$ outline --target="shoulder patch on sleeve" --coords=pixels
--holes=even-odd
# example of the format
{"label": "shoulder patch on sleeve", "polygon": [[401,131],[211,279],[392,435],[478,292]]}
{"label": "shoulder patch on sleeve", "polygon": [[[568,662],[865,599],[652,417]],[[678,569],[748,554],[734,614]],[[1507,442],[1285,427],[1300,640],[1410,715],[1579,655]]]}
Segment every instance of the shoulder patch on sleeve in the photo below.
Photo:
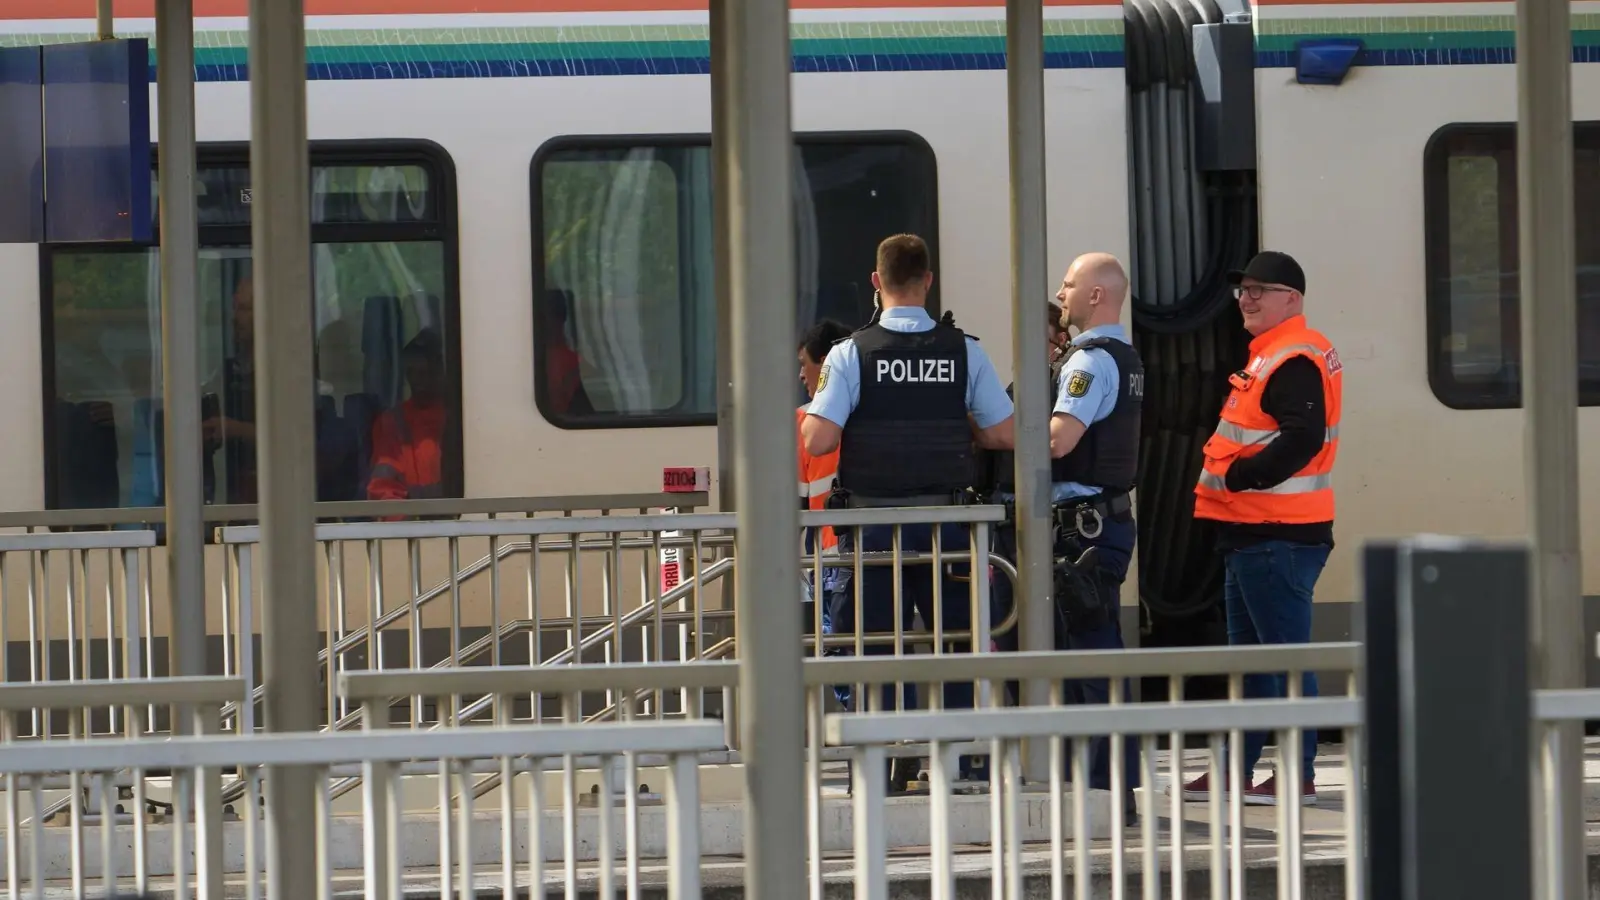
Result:
{"label": "shoulder patch on sleeve", "polygon": [[825,387],[828,379],[831,367],[826,364],[821,366],[819,373],[816,390],[819,392]]}
{"label": "shoulder patch on sleeve", "polygon": [[1094,379],[1093,373],[1085,370],[1075,370],[1069,374],[1066,386],[1067,395],[1074,398],[1080,398],[1086,395]]}
{"label": "shoulder patch on sleeve", "polygon": [[1336,374],[1342,370],[1342,363],[1335,348],[1330,347],[1324,354],[1326,363],[1330,374]]}

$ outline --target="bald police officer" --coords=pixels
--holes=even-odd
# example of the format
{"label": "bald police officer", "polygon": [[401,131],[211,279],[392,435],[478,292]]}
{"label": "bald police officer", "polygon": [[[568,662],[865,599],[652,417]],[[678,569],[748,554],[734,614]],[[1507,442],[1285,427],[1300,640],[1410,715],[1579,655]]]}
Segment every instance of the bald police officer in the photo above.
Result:
{"label": "bald police officer", "polygon": [[[816,456],[840,449],[834,507],[944,506],[966,502],[975,470],[974,446],[1008,450],[1013,442],[1013,406],[983,348],[949,321],[935,322],[924,308],[933,277],[928,246],[919,236],[901,234],[885,239],[878,248],[872,282],[879,295],[881,312],[873,323],[832,347],[823,366],[816,395],[800,428],[806,451]],[[893,632],[896,613],[891,566],[862,567],[863,631]],[[912,605],[930,625],[934,620],[932,566],[908,564],[902,574],[903,602],[898,605],[903,626],[909,626]],[[972,626],[968,584],[951,577],[943,571],[942,627],[949,631],[966,631]],[[906,552],[930,552],[933,532],[929,524],[910,524],[901,527],[901,549]],[[859,530],[862,551],[885,551],[893,548],[893,526],[872,526]],[[943,703],[946,709],[973,708],[972,684],[946,684]],[[941,533],[942,550],[960,552],[970,547],[965,525],[945,525]],[[855,632],[855,604],[846,601],[834,626],[837,633]],[[838,537],[841,557],[852,553],[855,536],[847,529]],[[894,653],[894,647],[882,643],[864,648],[871,655]],[[885,688],[885,709],[895,708],[892,688]],[[914,689],[907,688],[907,708],[914,706]],[[905,777],[898,769],[893,781],[902,787]],[[963,777],[969,773],[968,759],[962,760]]]}
{"label": "bald police officer", "polygon": [[[1053,409],[1050,424],[1053,556],[1056,561],[1054,642],[1060,650],[1121,649],[1120,594],[1137,537],[1130,494],[1136,479],[1144,378],[1142,363],[1119,319],[1129,283],[1121,263],[1109,253],[1088,253],[1072,261],[1055,299],[1061,304],[1063,325],[1079,329],[1062,354],[1051,353]],[[1110,695],[1107,678],[1067,682],[1064,695],[1069,703],[1107,703]],[[995,454],[991,477],[997,501],[1013,501],[1014,461],[1010,453]],[[1108,738],[1093,740],[1089,775],[1092,789],[1110,789]],[[1138,743],[1124,740],[1125,809],[1132,810],[1132,790],[1138,786]],[[1016,556],[1014,524],[997,527],[995,552],[1012,560]],[[1010,613],[1012,589],[1002,576],[995,581],[996,620]],[[1001,650],[1016,649],[1015,629],[1002,636]],[[1130,685],[1123,683],[1124,699],[1131,697]]]}

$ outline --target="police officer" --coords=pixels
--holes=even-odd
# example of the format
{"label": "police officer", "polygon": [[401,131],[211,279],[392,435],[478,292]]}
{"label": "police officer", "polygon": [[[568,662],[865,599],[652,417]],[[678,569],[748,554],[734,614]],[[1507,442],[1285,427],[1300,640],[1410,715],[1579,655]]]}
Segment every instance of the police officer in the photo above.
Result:
{"label": "police officer", "polygon": [[[872,280],[881,310],[875,321],[832,347],[819,374],[817,391],[800,429],[806,452],[819,456],[839,447],[838,480],[830,505],[847,508],[945,506],[968,501],[975,467],[974,444],[994,450],[1013,446],[1013,408],[985,351],[948,319],[936,323],[924,308],[933,277],[928,246],[919,236],[900,233],[880,243]],[[889,566],[862,566],[862,631],[893,632],[897,613],[908,627],[912,605],[929,625],[934,622],[933,577],[943,577],[942,627],[949,631],[966,631],[972,626],[968,584],[930,566],[912,564],[902,570],[902,603],[893,600],[894,572]],[[930,552],[934,529],[926,523],[900,526],[903,552]],[[860,528],[859,539],[863,552],[892,550],[893,525]],[[969,548],[969,535],[965,525],[944,525],[941,530],[941,549],[957,553]],[[945,684],[944,708],[973,708],[972,684]],[[838,634],[856,631],[854,598],[845,601],[834,626]],[[837,546],[847,559],[858,536],[843,529]],[[865,647],[870,655],[894,653],[894,647],[880,643]],[[885,686],[884,709],[895,709],[893,689]],[[892,786],[903,789],[906,773],[897,767]],[[907,709],[915,705],[913,689],[907,688]],[[963,778],[968,775],[969,760],[962,760]]]}
{"label": "police officer", "polygon": [[[1088,253],[1073,261],[1056,296],[1065,324],[1079,330],[1062,355],[1052,351],[1053,410],[1050,422],[1053,556],[1055,560],[1055,648],[1062,650],[1121,649],[1120,594],[1137,537],[1130,494],[1136,479],[1144,375],[1142,363],[1119,320],[1129,284],[1121,263],[1109,253]],[[1014,462],[1010,453],[994,454],[991,478],[996,501],[1010,503],[1014,498]],[[1090,679],[1065,683],[1065,698],[1072,703],[1107,703],[1109,695],[1108,679]],[[1093,740],[1089,775],[1091,789],[1110,789],[1109,740]],[[1131,791],[1138,786],[1138,743],[1132,737],[1124,741],[1126,805],[1131,812]],[[1014,525],[1006,524],[996,530],[996,552],[1013,560],[1016,554]],[[997,622],[1010,613],[1011,586],[1003,577],[996,580]],[[1016,628],[997,641],[1001,650],[1016,650]],[[1132,696],[1125,681],[1123,698]]]}

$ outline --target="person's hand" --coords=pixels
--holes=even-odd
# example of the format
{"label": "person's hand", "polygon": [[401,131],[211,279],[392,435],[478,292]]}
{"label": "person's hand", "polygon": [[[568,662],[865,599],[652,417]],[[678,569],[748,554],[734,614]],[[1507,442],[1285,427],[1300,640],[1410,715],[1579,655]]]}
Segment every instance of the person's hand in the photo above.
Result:
{"label": "person's hand", "polygon": [[214,417],[203,421],[202,426],[204,440],[210,442],[219,442],[226,438],[249,441],[254,441],[256,433],[254,424],[226,417]]}

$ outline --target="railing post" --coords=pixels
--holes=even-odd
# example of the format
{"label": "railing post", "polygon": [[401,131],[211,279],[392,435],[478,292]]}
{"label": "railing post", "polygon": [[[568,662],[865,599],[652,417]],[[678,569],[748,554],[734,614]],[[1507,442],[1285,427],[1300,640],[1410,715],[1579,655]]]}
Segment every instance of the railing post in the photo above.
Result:
{"label": "railing post", "polygon": [[1438,538],[1420,538],[1370,546],[1364,550],[1365,599],[1361,635],[1366,654],[1364,696],[1370,857],[1370,896],[1376,900],[1424,900],[1436,897],[1494,897],[1498,900],[1526,900],[1532,894],[1531,801],[1530,711],[1529,677],[1528,552],[1524,546]]}

